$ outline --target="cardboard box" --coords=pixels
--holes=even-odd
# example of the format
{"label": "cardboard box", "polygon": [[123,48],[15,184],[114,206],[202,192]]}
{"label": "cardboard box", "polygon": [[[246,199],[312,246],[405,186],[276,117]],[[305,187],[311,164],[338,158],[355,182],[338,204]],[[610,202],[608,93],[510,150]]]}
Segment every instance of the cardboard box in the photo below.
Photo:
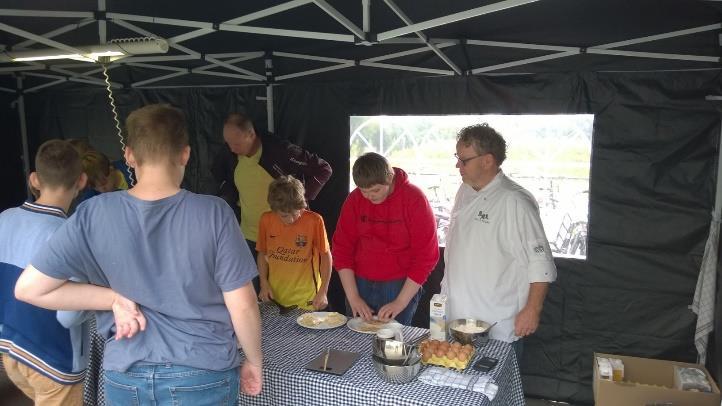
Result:
{"label": "cardboard box", "polygon": [[[720,406],[720,390],[706,369],[700,365],[671,361],[650,359],[598,353],[594,353],[594,370],[593,385],[594,397],[596,406]],[[709,393],[685,391],[674,389],[674,365],[688,367],[695,367],[704,371],[714,391]],[[625,373],[624,382],[615,382],[608,380],[600,379],[596,356],[617,358],[623,360]]]}

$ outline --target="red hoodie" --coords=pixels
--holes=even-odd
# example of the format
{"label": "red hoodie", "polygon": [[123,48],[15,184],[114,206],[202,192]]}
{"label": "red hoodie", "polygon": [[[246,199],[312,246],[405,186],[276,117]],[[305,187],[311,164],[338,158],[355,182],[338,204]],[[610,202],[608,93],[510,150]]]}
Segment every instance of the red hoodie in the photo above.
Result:
{"label": "red hoodie", "polygon": [[358,277],[374,281],[383,281],[399,279],[408,277],[415,282],[422,285],[437,263],[439,256],[435,219],[427,199],[419,188],[409,183],[407,174],[402,169],[394,168],[394,190],[381,204],[374,204],[362,196],[358,188],[352,191],[345,201],[333,236],[332,253],[335,269],[351,268]]}

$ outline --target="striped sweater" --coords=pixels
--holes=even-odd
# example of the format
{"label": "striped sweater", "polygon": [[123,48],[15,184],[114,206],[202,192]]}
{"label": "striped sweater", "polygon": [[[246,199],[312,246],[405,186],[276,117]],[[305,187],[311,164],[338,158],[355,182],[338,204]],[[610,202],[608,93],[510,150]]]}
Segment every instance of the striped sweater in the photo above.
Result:
{"label": "striped sweater", "polygon": [[35,253],[42,248],[55,231],[66,220],[66,214],[59,208],[26,202],[20,207],[8,209],[0,214],[0,352],[8,353],[13,358],[55,381],[62,384],[74,384],[82,381],[87,363],[88,344],[87,339],[88,323],[84,323],[90,312],[58,312],[39,308],[15,299],[14,288],[19,276]]}

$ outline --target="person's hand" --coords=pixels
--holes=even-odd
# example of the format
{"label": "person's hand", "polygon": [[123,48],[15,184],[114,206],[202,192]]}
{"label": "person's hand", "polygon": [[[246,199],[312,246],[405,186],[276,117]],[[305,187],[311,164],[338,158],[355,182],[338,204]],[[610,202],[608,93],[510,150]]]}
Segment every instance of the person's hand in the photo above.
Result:
{"label": "person's hand", "polygon": [[260,287],[260,291],[258,295],[259,300],[263,301],[264,302],[268,301],[274,298],[271,290],[268,284],[261,283]]}
{"label": "person's hand", "polygon": [[529,336],[535,332],[539,325],[540,315],[540,311],[526,305],[517,315],[515,319],[514,331],[516,336],[521,337]]}
{"label": "person's hand", "polygon": [[315,310],[321,310],[327,307],[328,303],[327,295],[320,291],[318,292],[317,292],[311,304]]}
{"label": "person's hand", "polygon": [[146,327],[146,320],[136,303],[115,292],[114,299],[112,305],[116,330],[115,340],[120,340],[124,338],[130,338],[140,331],[144,331]]}
{"label": "person's hand", "polygon": [[388,321],[393,319],[407,307],[408,303],[404,303],[400,302],[398,298],[393,301],[385,305],[380,308],[377,314],[378,318],[383,321]]}
{"label": "person's hand", "polygon": [[260,394],[262,387],[262,369],[260,365],[255,365],[245,360],[241,368],[240,375],[240,383],[242,392],[248,395],[254,396]]}
{"label": "person's hand", "polygon": [[366,320],[371,320],[373,316],[373,312],[371,308],[367,304],[360,296],[347,298],[352,311],[352,316],[354,317],[358,316]]}

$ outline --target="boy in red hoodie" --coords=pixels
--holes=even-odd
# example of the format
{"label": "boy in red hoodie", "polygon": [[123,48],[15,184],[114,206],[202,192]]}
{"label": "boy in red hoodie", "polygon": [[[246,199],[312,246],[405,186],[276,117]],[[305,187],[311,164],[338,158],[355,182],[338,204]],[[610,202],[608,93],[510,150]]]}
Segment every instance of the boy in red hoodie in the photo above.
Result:
{"label": "boy in red hoodie", "polygon": [[374,313],[382,320],[394,319],[405,325],[410,324],[421,294],[421,287],[437,263],[439,256],[435,219],[427,199],[420,189],[409,182],[407,174],[400,168],[392,168],[384,157],[375,153],[367,153],[358,158],[353,166],[352,175],[357,188],[350,193],[343,205],[333,238],[332,253],[347,299],[348,312],[351,317],[359,316],[366,320],[371,319]]}

